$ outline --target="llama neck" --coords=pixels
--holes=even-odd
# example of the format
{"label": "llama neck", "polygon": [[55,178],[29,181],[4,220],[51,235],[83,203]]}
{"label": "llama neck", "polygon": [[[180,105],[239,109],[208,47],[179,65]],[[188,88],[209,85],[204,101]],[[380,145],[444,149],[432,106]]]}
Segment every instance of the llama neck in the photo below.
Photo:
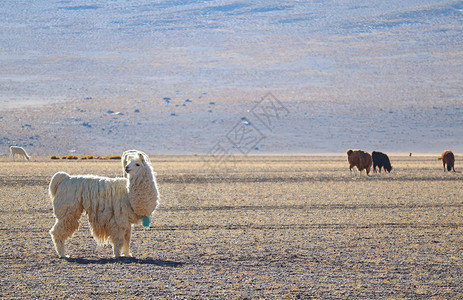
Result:
{"label": "llama neck", "polygon": [[140,216],[150,216],[156,207],[158,203],[158,196],[157,185],[154,177],[153,176],[152,170],[146,170],[145,174],[139,174],[139,176],[129,176],[128,191],[129,189],[129,200],[132,207],[135,213]]}

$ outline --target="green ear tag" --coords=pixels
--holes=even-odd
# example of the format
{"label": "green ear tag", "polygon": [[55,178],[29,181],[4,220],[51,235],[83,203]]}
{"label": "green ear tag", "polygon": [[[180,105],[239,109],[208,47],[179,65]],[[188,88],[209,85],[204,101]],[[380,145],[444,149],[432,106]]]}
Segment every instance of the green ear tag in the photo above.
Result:
{"label": "green ear tag", "polygon": [[142,219],[142,223],[145,228],[149,228],[150,224],[150,220],[149,217],[145,216],[143,216]]}

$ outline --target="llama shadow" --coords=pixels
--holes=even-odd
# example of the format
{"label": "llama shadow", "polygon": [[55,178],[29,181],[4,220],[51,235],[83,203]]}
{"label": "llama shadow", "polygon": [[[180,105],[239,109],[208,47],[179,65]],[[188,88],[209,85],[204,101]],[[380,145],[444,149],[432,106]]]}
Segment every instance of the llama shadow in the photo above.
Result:
{"label": "llama shadow", "polygon": [[131,257],[122,257],[117,259],[113,258],[90,259],[82,258],[64,258],[68,262],[85,265],[96,264],[130,264],[151,265],[163,267],[171,267],[175,268],[183,266],[184,263],[180,262],[164,260],[148,258],[143,259],[139,259]]}

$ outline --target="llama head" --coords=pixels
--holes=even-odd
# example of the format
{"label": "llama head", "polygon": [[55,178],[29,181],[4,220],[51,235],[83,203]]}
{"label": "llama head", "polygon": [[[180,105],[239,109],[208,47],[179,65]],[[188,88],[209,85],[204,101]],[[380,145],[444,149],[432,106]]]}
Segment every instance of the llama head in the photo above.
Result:
{"label": "llama head", "polygon": [[125,167],[125,170],[129,175],[134,176],[139,173],[145,168],[147,163],[146,162],[144,156],[140,153],[138,153],[138,155],[131,156],[128,161]]}
{"label": "llama head", "polygon": [[389,173],[390,173],[393,167],[389,164],[385,166],[384,165],[384,169]]}

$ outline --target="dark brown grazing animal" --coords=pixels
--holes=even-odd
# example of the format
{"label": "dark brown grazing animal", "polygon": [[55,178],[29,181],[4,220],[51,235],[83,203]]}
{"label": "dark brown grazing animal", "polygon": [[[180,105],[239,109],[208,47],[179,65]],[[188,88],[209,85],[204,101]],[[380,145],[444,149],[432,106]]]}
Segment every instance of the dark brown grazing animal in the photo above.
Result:
{"label": "dark brown grazing animal", "polygon": [[455,171],[454,166],[455,158],[453,152],[449,150],[445,150],[442,154],[442,155],[437,159],[442,160],[443,164],[444,172],[447,164],[447,169],[449,172],[453,169],[454,173]]}
{"label": "dark brown grazing animal", "polygon": [[367,152],[360,150],[354,150],[348,149],[347,152],[349,167],[349,168],[351,172],[353,167],[357,167],[357,168],[360,172],[365,169],[368,176],[372,166],[372,159],[371,155]]}
{"label": "dark brown grazing animal", "polygon": [[385,171],[389,173],[391,172],[392,168],[389,158],[385,153],[379,152],[377,151],[373,151],[371,155],[372,155],[373,165],[373,169],[375,173],[376,171],[376,167],[380,168],[379,169],[380,174],[381,172],[381,168],[384,168]]}

